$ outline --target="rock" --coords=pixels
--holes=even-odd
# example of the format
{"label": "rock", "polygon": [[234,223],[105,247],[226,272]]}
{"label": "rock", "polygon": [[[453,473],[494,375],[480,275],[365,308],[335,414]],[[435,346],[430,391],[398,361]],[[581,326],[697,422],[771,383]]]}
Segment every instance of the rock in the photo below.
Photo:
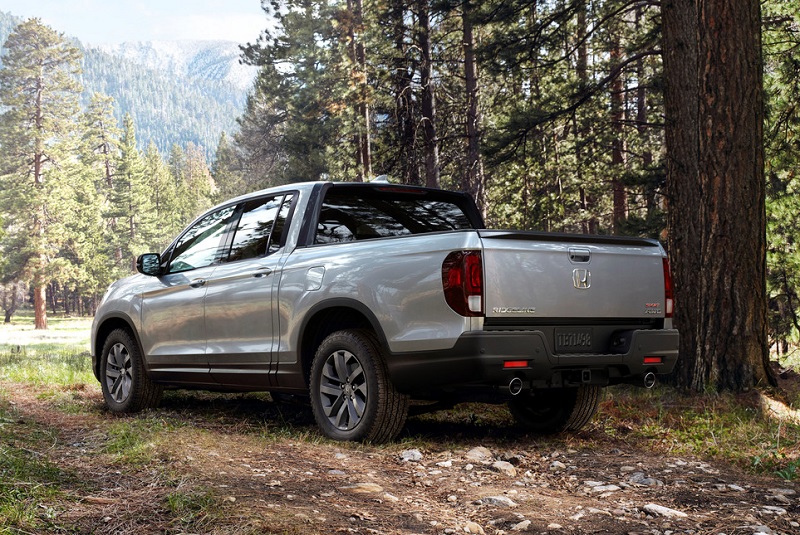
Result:
{"label": "rock", "polygon": [[796,491],[792,489],[781,489],[777,488],[775,489],[769,489],[769,492],[775,495],[792,496],[796,495]]}
{"label": "rock", "polygon": [[549,468],[552,471],[561,471],[566,469],[566,465],[563,463],[559,461],[554,461],[550,463]]}
{"label": "rock", "polygon": [[448,502],[453,503],[457,502],[458,499],[456,495],[449,495],[447,499]]}
{"label": "rock", "polygon": [[357,484],[340,488],[339,490],[351,493],[360,494],[367,494],[378,493],[383,492],[384,489],[381,486],[374,483],[357,483]]}
{"label": "rock", "polygon": [[509,498],[504,496],[490,496],[482,498],[479,502],[484,505],[490,505],[506,507],[515,507],[519,505]]}
{"label": "rock", "polygon": [[637,469],[636,468],[632,466],[624,466],[620,467],[620,472],[624,473],[633,472]]}
{"label": "rock", "polygon": [[417,449],[408,449],[410,450],[405,450],[401,452],[400,457],[403,462],[418,462],[422,460],[423,456],[421,452]]}
{"label": "rock", "polygon": [[762,506],[762,508],[765,512],[778,515],[782,515],[787,514],[787,510],[783,508],[775,506]]}
{"label": "rock", "polygon": [[494,462],[494,457],[491,451],[484,447],[476,447],[466,453],[465,458],[470,461],[474,462],[483,463]]}
{"label": "rock", "polygon": [[510,463],[505,461],[497,461],[492,464],[492,469],[505,475],[509,477],[515,477],[517,474],[516,468]]}
{"label": "rock", "polygon": [[753,535],[775,535],[775,533],[772,529],[767,526],[750,526],[750,528],[754,530]]}
{"label": "rock", "polygon": [[773,495],[765,497],[769,500],[774,501],[785,505],[789,505],[792,503],[790,499],[783,495],[777,494],[779,495]]}
{"label": "rock", "polygon": [[727,485],[728,490],[729,489],[738,492],[744,492],[747,490],[746,489],[740,486],[732,484]]}
{"label": "rock", "polygon": [[600,485],[591,488],[592,492],[596,493],[613,492],[621,490],[620,486],[614,485]]}
{"label": "rock", "polygon": [[688,516],[686,513],[679,511],[655,504],[648,504],[643,507],[643,510],[655,516],[659,516],[667,518],[687,518]]}
{"label": "rock", "polygon": [[341,476],[345,475],[345,472],[341,470],[335,469],[333,469],[328,471],[328,474],[331,475],[337,476]]}
{"label": "rock", "polygon": [[549,523],[547,527],[548,529],[557,530],[561,529],[564,527],[562,525],[555,523]]}
{"label": "rock", "polygon": [[464,528],[465,533],[485,535],[485,532],[481,526],[474,522],[468,522]]}
{"label": "rock", "polygon": [[449,460],[445,461],[437,462],[436,465],[437,466],[445,468],[448,468],[452,467],[452,460]]}
{"label": "rock", "polygon": [[397,497],[389,493],[384,493],[383,498],[388,501],[391,502],[396,503],[400,501],[401,500]]}
{"label": "rock", "polygon": [[[521,522],[520,522],[512,527],[511,530],[514,531],[525,531],[529,528],[531,524],[531,520],[525,520]],[[550,528],[553,529],[557,529],[555,528]]]}
{"label": "rock", "polygon": [[664,485],[663,481],[647,477],[643,472],[637,472],[628,477],[628,482],[634,485],[647,486],[651,487],[656,486],[662,486]]}

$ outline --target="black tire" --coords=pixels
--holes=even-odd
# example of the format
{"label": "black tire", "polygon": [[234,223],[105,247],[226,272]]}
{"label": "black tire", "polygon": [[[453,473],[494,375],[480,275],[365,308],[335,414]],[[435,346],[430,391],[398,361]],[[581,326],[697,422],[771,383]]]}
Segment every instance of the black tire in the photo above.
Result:
{"label": "black tire", "polygon": [[315,419],[323,434],[334,440],[381,443],[393,440],[403,428],[408,413],[409,397],[396,391],[390,380],[381,346],[370,331],[362,330],[344,330],[331,333],[320,345],[315,355],[311,369],[310,388],[311,403]]}
{"label": "black tire", "polygon": [[597,411],[602,395],[602,387],[594,385],[585,385],[580,387],[548,390],[536,390],[529,395],[512,398],[509,402],[510,411],[518,423],[531,431],[545,434],[566,431],[578,431],[588,423]]}
{"label": "black tire", "polygon": [[128,331],[123,329],[116,329],[109,334],[104,343],[101,358],[100,381],[105,402],[111,411],[117,413],[130,413],[157,406],[160,401],[163,389],[149,379],[144,368],[142,353],[136,341]]}

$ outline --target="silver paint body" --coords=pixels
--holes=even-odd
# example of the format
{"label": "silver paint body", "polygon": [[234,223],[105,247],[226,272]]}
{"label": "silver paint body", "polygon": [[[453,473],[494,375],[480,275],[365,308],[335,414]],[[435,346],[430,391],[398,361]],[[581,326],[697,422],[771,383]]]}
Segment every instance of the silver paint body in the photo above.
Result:
{"label": "silver paint body", "polygon": [[[138,274],[112,284],[97,312],[92,329],[93,359],[98,360],[98,332],[106,321],[123,321],[133,330],[142,347],[150,375],[169,384],[204,388],[268,390],[286,385],[290,375],[299,375],[299,345],[308,316],[328,306],[352,304],[372,313],[389,355],[452,349],[462,334],[482,331],[485,319],[461,317],[445,303],[442,287],[442,262],[450,251],[483,250],[486,318],[641,318],[664,317],[663,249],[659,246],[627,246],[585,243],[579,245],[531,239],[498,239],[495,231],[457,231],[298,247],[303,220],[307,213],[314,184],[309,182],[261,191],[230,202],[289,190],[298,196],[284,247],[269,256],[156,277]],[[588,270],[590,287],[575,288],[575,270]]]}

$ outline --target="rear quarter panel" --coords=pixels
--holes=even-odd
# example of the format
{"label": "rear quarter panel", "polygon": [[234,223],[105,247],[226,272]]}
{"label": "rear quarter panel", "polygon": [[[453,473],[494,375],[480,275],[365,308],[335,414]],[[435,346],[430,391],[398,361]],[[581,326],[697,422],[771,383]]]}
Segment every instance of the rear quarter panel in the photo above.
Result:
{"label": "rear quarter panel", "polygon": [[452,250],[479,249],[480,241],[474,231],[451,232],[379,239],[299,248],[292,252],[282,269],[278,295],[280,342],[279,358],[280,362],[295,361],[301,326],[311,310],[324,304],[350,300],[364,305],[377,319],[390,351],[397,352],[444,349],[451,348],[462,333],[470,329],[471,320],[455,313],[446,303],[443,296],[441,268],[444,259]]}

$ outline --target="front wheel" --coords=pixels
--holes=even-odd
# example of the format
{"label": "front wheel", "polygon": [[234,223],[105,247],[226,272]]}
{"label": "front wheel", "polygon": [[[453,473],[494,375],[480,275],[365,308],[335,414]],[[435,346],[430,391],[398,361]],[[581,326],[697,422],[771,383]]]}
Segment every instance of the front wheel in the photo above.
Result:
{"label": "front wheel", "polygon": [[597,411],[601,399],[602,387],[594,385],[586,385],[576,388],[569,388],[546,390],[535,390],[529,395],[512,398],[509,402],[509,408],[516,421],[521,425],[531,431],[539,433],[556,433],[564,431],[578,431],[586,425]]}
{"label": "front wheel", "polygon": [[335,331],[321,343],[315,355],[311,370],[310,391],[312,407],[316,422],[325,435],[335,440],[380,443],[393,440],[403,427],[408,413],[409,398],[396,391],[390,380],[380,344],[368,330],[353,330]]}
{"label": "front wheel", "polygon": [[151,381],[145,371],[141,350],[133,337],[127,330],[118,329],[111,332],[105,340],[101,356],[101,366],[100,373],[102,390],[105,402],[112,412],[121,413],[130,413],[157,406],[161,398],[162,388]]}

